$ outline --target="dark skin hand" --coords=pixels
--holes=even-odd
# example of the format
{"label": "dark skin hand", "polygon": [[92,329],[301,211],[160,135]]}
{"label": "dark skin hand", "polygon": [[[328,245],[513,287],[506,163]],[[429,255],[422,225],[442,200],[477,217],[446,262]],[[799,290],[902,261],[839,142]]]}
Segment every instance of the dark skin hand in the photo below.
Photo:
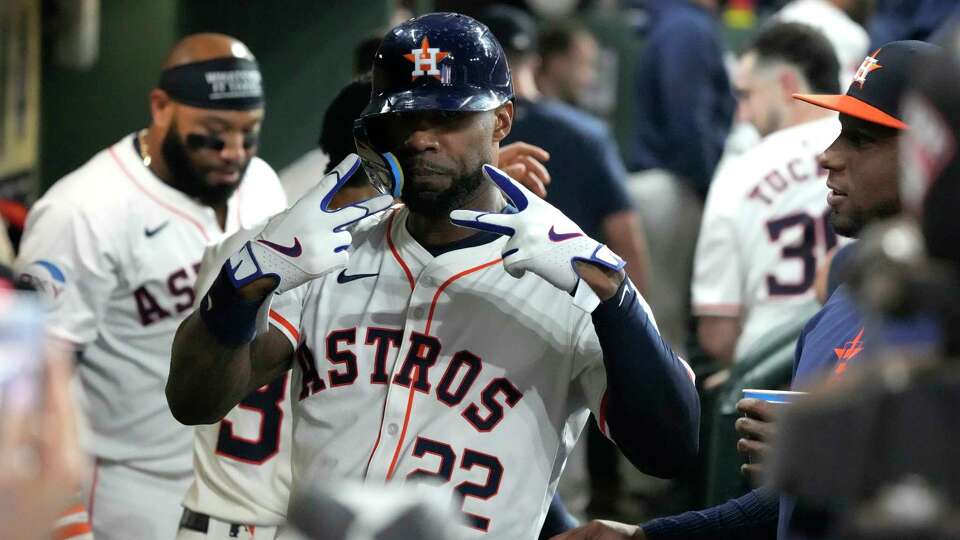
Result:
{"label": "dark skin hand", "polygon": [[577,261],[574,264],[577,273],[586,284],[594,291],[601,301],[607,300],[614,296],[626,275],[623,270],[617,271],[589,263]]}
{"label": "dark skin hand", "polygon": [[776,435],[776,426],[777,406],[766,401],[756,399],[746,398],[737,402],[737,410],[746,416],[735,421],[735,429],[742,438],[737,441],[737,450],[748,458],[749,462],[741,466],[741,473],[748,477],[753,485],[760,485],[764,479],[766,460]]}
{"label": "dark skin hand", "polygon": [[582,526],[553,537],[549,540],[645,540],[647,537],[643,531],[639,526],[606,520],[594,520]]}

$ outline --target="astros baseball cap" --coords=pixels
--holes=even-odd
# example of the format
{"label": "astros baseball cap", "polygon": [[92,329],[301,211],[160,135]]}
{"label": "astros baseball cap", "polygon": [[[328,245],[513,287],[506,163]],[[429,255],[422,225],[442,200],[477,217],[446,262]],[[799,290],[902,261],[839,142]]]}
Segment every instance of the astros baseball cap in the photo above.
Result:
{"label": "astros baseball cap", "polygon": [[794,98],[864,120],[885,126],[900,129],[908,129],[908,125],[903,121],[900,112],[900,102],[914,66],[935,56],[941,49],[929,43],[913,40],[906,40],[887,43],[866,57],[860,66],[845,95],[793,94]]}

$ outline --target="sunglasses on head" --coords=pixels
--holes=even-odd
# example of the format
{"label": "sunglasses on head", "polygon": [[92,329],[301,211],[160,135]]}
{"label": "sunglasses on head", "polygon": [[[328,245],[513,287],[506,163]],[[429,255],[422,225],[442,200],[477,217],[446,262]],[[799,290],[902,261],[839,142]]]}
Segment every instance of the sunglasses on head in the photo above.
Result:
{"label": "sunglasses on head", "polygon": [[[192,133],[187,135],[185,141],[187,147],[191,150],[195,151],[203,149],[207,149],[219,152],[223,150],[226,146],[226,142],[218,136]],[[244,135],[242,146],[246,150],[258,145],[259,141],[259,133],[249,133]]]}

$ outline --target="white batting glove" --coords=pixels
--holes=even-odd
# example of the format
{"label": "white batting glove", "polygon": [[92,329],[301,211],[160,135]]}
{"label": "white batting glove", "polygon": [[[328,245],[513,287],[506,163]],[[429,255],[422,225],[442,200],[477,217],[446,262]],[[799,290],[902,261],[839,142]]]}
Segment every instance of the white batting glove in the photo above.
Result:
{"label": "white batting glove", "polygon": [[350,154],[309,192],[289,209],[271,218],[262,232],[249,241],[229,259],[227,273],[236,289],[264,276],[272,276],[278,279],[277,293],[281,293],[347,265],[352,237],[347,229],[359,221],[389,208],[395,200],[389,195],[382,195],[355,203],[336,210],[330,210],[329,205],[334,195],[360,167],[360,161],[356,154]]}
{"label": "white batting glove", "polygon": [[519,278],[528,270],[541,277],[563,291],[570,293],[574,290],[579,279],[573,265],[576,260],[584,261],[619,271],[626,263],[607,247],[584,234],[581,228],[557,209],[493,166],[483,165],[483,174],[498,186],[517,209],[515,213],[488,213],[471,210],[456,210],[450,213],[451,222],[459,226],[496,233],[510,237],[502,253],[505,270],[512,276]]}

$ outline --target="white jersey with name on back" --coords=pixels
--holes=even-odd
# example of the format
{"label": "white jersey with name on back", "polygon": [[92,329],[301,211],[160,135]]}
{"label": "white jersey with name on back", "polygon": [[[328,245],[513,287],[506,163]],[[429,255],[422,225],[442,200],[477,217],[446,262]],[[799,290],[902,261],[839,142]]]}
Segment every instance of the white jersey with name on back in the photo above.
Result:
{"label": "white jersey with name on back", "polygon": [[348,267],[275,298],[270,323],[286,335],[296,348],[291,389],[294,415],[293,493],[311,467],[323,474],[364,480],[368,484],[416,482],[425,489],[437,489],[464,513],[470,537],[510,540],[536,539],[566,459],[592,410],[605,431],[603,406],[606,381],[602,355],[590,315],[574,306],[570,296],[530,272],[520,279],[507,275],[500,260],[505,238],[432,256],[406,230],[408,210],[402,206],[357,225]]}
{"label": "white jersey with name on back", "polygon": [[775,132],[746,152],[727,163],[715,176],[707,198],[695,255],[692,294],[693,313],[697,316],[740,317],[742,330],[737,342],[734,358],[741,358],[765,333],[804,320],[817,309],[813,288],[816,271],[826,252],[837,244],[838,239],[828,222],[826,173],[816,162],[817,156],[830,145],[839,133],[839,122],[833,116]]}
{"label": "white jersey with name on back", "polygon": [[[30,211],[17,268],[51,298],[50,333],[80,346],[83,355],[77,370],[85,395],[84,409],[93,431],[93,453],[100,459],[121,463],[148,473],[169,476],[191,473],[195,429],[182,425],[171,416],[164,393],[173,336],[181,321],[190,313],[195,299],[194,283],[204,248],[243,227],[250,227],[285,208],[286,200],[274,171],[263,161],[254,157],[239,188],[229,201],[225,231],[221,231],[213,211],[163,182],[144,166],[130,135],[93,157],[90,161],[55,184]],[[235,410],[229,414],[255,426],[260,421]],[[217,474],[216,469],[208,467],[199,476]],[[238,429],[241,436],[252,428]],[[218,424],[202,429],[219,429]]]}

